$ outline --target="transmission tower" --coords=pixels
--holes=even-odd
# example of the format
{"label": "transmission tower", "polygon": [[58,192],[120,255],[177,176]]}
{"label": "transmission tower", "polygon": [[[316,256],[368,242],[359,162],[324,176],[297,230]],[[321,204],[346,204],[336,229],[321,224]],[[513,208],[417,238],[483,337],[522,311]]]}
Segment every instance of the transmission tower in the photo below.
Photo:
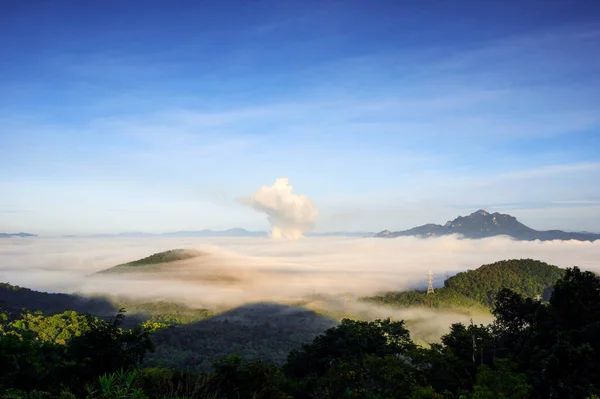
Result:
{"label": "transmission tower", "polygon": [[431,270],[431,268],[428,274],[428,284],[427,295],[432,294],[434,293],[433,282],[433,276],[434,276]]}

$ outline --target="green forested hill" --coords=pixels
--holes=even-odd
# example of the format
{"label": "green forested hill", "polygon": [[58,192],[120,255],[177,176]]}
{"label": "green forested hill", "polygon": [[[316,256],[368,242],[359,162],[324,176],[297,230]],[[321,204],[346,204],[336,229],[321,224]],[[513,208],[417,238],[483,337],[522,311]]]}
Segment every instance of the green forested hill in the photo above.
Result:
{"label": "green forested hill", "polygon": [[541,261],[530,259],[505,260],[482,266],[475,270],[458,273],[445,281],[445,287],[488,306],[492,305],[494,295],[502,288],[508,288],[522,296],[534,298],[538,295],[544,300],[548,300],[551,288],[564,274],[564,270]]}
{"label": "green forested hill", "polygon": [[434,294],[428,295],[422,291],[390,292],[382,295],[364,298],[366,301],[399,307],[427,307],[445,310],[451,310],[463,313],[470,313],[489,312],[493,302],[494,295],[503,288],[508,288],[525,297],[534,298],[539,295],[543,300],[548,300],[551,288],[564,274],[564,270],[540,261],[531,259],[511,259],[481,266],[477,269],[459,273],[445,281],[443,288],[436,289]]}
{"label": "green forested hill", "polygon": [[138,271],[140,267],[162,264],[194,258],[203,255],[203,252],[185,249],[175,249],[162,252],[156,253],[145,258],[115,266],[111,268],[98,272],[98,274],[107,273],[117,273],[131,271]]}

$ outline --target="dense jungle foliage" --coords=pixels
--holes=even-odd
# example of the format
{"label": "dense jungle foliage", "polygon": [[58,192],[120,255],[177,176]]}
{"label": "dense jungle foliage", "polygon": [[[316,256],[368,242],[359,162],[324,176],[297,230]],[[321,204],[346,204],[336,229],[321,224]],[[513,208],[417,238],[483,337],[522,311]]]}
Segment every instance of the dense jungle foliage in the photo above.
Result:
{"label": "dense jungle foliage", "polygon": [[204,373],[173,369],[140,367],[144,360],[154,349],[151,330],[142,324],[131,329],[121,328],[125,316],[121,313],[109,321],[71,311],[49,316],[25,312],[14,318],[3,312],[0,334],[0,392],[4,398],[325,398],[478,398],[593,398],[600,394],[600,278],[576,267],[568,270],[555,284],[548,302],[530,299],[504,287],[495,295],[493,310],[495,322],[488,326],[455,324],[439,343],[427,348],[414,345],[403,321],[378,320],[370,322],[347,319],[290,353],[281,368],[261,360],[245,361],[232,355],[215,363],[212,372]]}

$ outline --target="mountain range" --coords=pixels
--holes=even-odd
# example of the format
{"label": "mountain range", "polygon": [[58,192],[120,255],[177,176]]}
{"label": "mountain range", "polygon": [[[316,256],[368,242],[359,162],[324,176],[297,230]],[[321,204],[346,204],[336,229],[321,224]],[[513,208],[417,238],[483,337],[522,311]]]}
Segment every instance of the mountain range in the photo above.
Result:
{"label": "mountain range", "polygon": [[[403,236],[409,236],[426,237],[459,234],[465,238],[476,239],[504,235],[520,240],[565,240],[594,241],[600,239],[600,234],[587,232],[568,232],[560,230],[550,230],[542,231],[531,228],[518,221],[515,217],[507,214],[493,213],[481,209],[466,216],[459,216],[455,219],[447,222],[443,225],[430,223],[402,231],[396,231],[384,230],[376,234],[369,232],[345,232],[341,231],[333,232],[307,233],[306,236],[313,237],[376,237],[391,238]],[[250,231],[239,227],[225,230],[212,230],[208,229],[160,233],[128,232],[113,234],[72,235],[63,235],[62,238],[107,238],[128,237],[132,238],[149,237],[169,237],[182,238],[205,237],[268,237],[269,233],[265,231]],[[18,233],[0,233],[0,238],[19,237],[38,237],[34,234],[22,232]]]}
{"label": "mountain range", "polygon": [[[190,238],[199,237],[268,237],[269,233],[265,231],[251,231],[240,228],[233,228],[225,230],[213,230],[207,229],[199,230],[181,231],[162,233],[128,232],[110,234],[68,235],[62,235],[61,238],[116,238],[120,237],[127,238],[160,237]],[[336,231],[334,232],[329,232],[307,233],[306,236],[313,237],[371,237],[376,233],[372,232],[352,232]],[[37,237],[36,234],[22,233],[0,233],[0,238],[17,237]]]}
{"label": "mountain range", "polygon": [[557,230],[538,231],[523,224],[513,216],[507,214],[491,213],[481,209],[467,216],[460,216],[443,225],[433,224],[427,224],[402,231],[393,232],[386,230],[377,233],[375,237],[391,238],[403,236],[413,236],[422,237],[441,236],[453,234],[458,234],[470,239],[477,239],[502,235],[509,236],[518,240],[538,240],[542,241],[555,240],[567,240],[590,241],[600,239],[600,234],[579,232],[568,232]]}
{"label": "mountain range", "polygon": [[233,229],[221,230],[210,230],[206,229],[202,230],[186,231],[181,231],[162,233],[129,232],[113,234],[72,235],[64,235],[63,238],[74,238],[78,237],[97,238],[128,237],[134,238],[143,237],[179,237],[183,238],[194,237],[260,237],[267,236],[267,232],[255,231],[250,231],[240,228],[231,228]]}
{"label": "mountain range", "polygon": [[38,235],[27,233],[21,232],[19,233],[0,233],[0,238],[21,237],[35,237]]}
{"label": "mountain range", "polygon": [[[268,237],[269,233],[265,231],[249,231],[242,228],[234,228],[225,230],[213,230],[205,229],[201,230],[181,231],[162,233],[128,232],[113,234],[74,235],[64,235],[63,238],[78,238],[82,237],[89,238],[102,238],[125,237],[137,238],[142,237],[172,237],[181,238],[204,237]],[[347,232],[339,231],[337,232],[307,233],[306,236],[323,237],[337,236],[342,237],[372,237],[374,232]]]}

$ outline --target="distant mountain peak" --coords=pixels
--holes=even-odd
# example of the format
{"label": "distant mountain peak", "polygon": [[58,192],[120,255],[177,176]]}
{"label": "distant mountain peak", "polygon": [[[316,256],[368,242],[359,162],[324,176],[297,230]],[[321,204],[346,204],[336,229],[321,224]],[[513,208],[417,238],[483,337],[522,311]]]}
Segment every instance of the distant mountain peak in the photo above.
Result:
{"label": "distant mountain peak", "polygon": [[394,233],[392,233],[392,232],[388,230],[385,230],[377,234],[377,236],[389,236]]}
{"label": "distant mountain peak", "polygon": [[422,237],[439,236],[453,234],[459,234],[465,238],[476,239],[501,235],[509,236],[518,240],[568,240],[591,241],[600,239],[600,234],[582,233],[574,233],[557,230],[547,231],[538,231],[527,226],[518,221],[516,217],[507,214],[503,214],[496,212],[492,214],[482,209],[480,209],[467,216],[458,216],[456,219],[448,221],[445,225],[427,224],[409,229],[404,231],[392,232],[385,230],[375,235],[377,237],[382,237],[391,238],[401,236],[415,236]]}
{"label": "distant mountain peak", "polygon": [[490,214],[486,211],[482,209],[480,209],[470,215],[471,216],[481,215],[482,216],[489,216]]}

